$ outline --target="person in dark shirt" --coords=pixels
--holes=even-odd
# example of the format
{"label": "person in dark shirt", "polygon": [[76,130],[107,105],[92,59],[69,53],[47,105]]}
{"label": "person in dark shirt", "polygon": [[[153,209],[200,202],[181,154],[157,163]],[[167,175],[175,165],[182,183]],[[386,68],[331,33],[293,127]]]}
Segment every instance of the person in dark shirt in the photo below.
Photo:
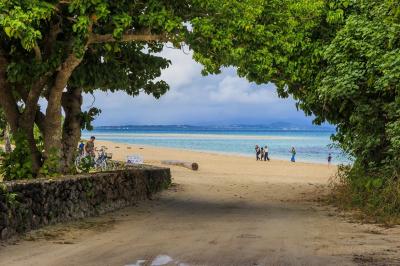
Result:
{"label": "person in dark shirt", "polygon": [[332,156],[330,152],[327,159],[328,161],[328,165],[330,165],[332,160]]}
{"label": "person in dark shirt", "polygon": [[93,136],[92,135],[89,141],[88,140],[85,146],[85,151],[88,156],[95,157],[95,147],[94,145],[95,137]]}
{"label": "person in dark shirt", "polygon": [[256,145],[255,148],[256,155],[256,159],[257,161],[260,160],[260,156],[259,158],[260,154],[260,149],[258,145]]}
{"label": "person in dark shirt", "polygon": [[265,156],[264,149],[265,148],[261,147],[261,152],[260,150],[261,158],[261,162],[264,158],[264,154]]}

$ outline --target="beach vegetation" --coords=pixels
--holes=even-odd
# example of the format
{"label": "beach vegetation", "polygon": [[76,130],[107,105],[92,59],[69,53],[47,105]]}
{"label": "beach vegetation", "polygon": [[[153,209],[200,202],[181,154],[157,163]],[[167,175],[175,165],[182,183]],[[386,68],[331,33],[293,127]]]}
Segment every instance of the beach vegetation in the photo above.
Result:
{"label": "beach vegetation", "polygon": [[[297,102],[297,107],[314,118],[314,124],[329,123],[336,126],[336,133],[332,135],[333,141],[350,157],[354,159],[352,167],[340,173],[349,189],[352,201],[355,205],[391,214],[400,212],[397,203],[400,199],[398,184],[400,169],[400,34],[400,6],[398,2],[390,0],[374,1],[323,0],[311,1],[266,1],[251,14],[256,17],[255,23],[249,25],[230,23],[230,27],[211,20],[209,27],[211,31],[210,36],[213,40],[211,46],[203,46],[195,56],[204,65],[206,73],[217,73],[222,65],[235,65],[239,75],[257,83],[273,82],[277,87],[278,94],[282,97],[292,96]],[[231,33],[225,36],[222,32]]]}
{"label": "beach vegetation", "polygon": [[[193,50],[193,58],[204,66],[202,74],[218,74],[224,66],[235,66],[238,75],[258,84],[273,82],[280,96],[294,98],[297,108],[314,117],[314,124],[330,123],[337,126],[332,138],[339,147],[354,160],[352,167],[340,173],[347,178],[345,183],[354,197],[352,203],[378,209],[380,202],[398,201],[400,197],[396,189],[400,171],[400,34],[400,4],[394,0],[371,1],[337,0],[262,0],[142,1],[110,1],[0,0],[0,103],[13,135],[23,134],[23,141],[15,141],[24,159],[29,158],[30,163],[19,162],[15,164],[31,169],[26,177],[39,175],[41,167],[47,166],[46,174],[71,171],[81,129],[90,129],[92,120],[100,113],[98,108],[82,112],[82,94],[98,90],[114,92],[123,91],[132,96],[143,92],[158,98],[168,90],[168,84],[159,79],[162,70],[169,66],[170,62],[158,54],[166,43],[176,48],[186,45]],[[34,132],[36,126],[41,133],[43,148],[38,142]],[[387,213],[398,212],[397,204],[383,209]],[[48,101],[45,109],[38,104],[40,97]],[[66,116],[62,122],[62,111]]]}
{"label": "beach vegetation", "polygon": [[[19,0],[14,1],[0,0],[0,104],[14,135],[20,133],[24,136],[23,149],[28,148],[30,161],[31,172],[35,177],[40,173],[43,166],[48,166],[45,173],[55,172],[68,173],[73,169],[74,156],[82,129],[91,129],[90,123],[99,112],[97,108],[86,111],[82,110],[82,94],[98,90],[114,92],[123,91],[129,95],[135,96],[143,92],[158,98],[169,89],[167,82],[157,79],[161,74],[161,70],[169,66],[170,61],[158,55],[166,42],[178,49],[184,44],[196,43],[197,47],[206,46],[212,41],[207,33],[212,31],[208,21],[220,17],[221,23],[226,22],[229,14],[229,19],[236,20],[244,13],[250,14],[249,9],[261,1],[250,0],[244,1],[126,1],[122,0],[114,1],[99,0],[93,1]],[[43,149],[39,148],[34,135],[35,126],[39,129],[43,140]],[[46,102],[45,107],[41,106],[40,98]],[[193,36],[194,31],[203,33]],[[66,120],[61,121],[63,112]]]}
{"label": "beach vegetation", "polygon": [[383,171],[378,171],[372,174],[370,171],[366,172],[361,167],[340,166],[337,174],[331,183],[332,192],[328,198],[328,202],[336,206],[341,210],[348,211],[357,210],[351,213],[358,219],[371,223],[379,223],[390,226],[400,223],[400,202],[399,198],[400,192],[400,181],[396,178]]}
{"label": "beach vegetation", "polygon": [[0,173],[5,181],[21,179],[29,179],[33,178],[34,174],[32,171],[32,163],[30,157],[28,143],[23,133],[20,132],[12,136],[16,146],[11,153],[6,153],[2,151],[0,156],[2,156],[3,160],[0,166]]}

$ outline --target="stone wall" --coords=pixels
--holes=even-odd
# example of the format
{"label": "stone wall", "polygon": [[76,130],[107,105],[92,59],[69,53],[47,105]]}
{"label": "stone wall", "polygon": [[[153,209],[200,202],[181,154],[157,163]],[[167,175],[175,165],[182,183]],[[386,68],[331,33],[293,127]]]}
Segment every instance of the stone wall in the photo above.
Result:
{"label": "stone wall", "polygon": [[142,166],[118,171],[68,176],[51,179],[40,179],[20,181],[0,182],[0,239],[6,239],[16,234],[21,233],[47,225],[100,214],[127,206],[150,197],[155,193],[169,186],[171,178],[169,169],[149,166]]}

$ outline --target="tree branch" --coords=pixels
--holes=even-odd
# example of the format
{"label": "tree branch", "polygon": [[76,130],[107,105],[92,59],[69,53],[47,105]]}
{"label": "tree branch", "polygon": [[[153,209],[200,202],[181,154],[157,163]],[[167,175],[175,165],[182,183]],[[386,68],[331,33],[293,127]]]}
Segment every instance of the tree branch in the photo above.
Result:
{"label": "tree branch", "polygon": [[42,56],[40,48],[37,44],[33,47],[33,49],[35,53],[35,57],[36,61],[41,62],[42,60]]}
{"label": "tree branch", "polygon": [[42,134],[44,134],[45,122],[45,116],[39,109],[41,108],[38,108],[37,113],[36,111],[35,122],[37,125]]}
{"label": "tree branch", "polygon": [[57,38],[58,34],[62,32],[60,25],[61,23],[60,21],[56,24],[52,24],[50,27],[49,34],[48,34],[44,44],[44,52],[48,57],[51,53],[51,50]]}
{"label": "tree branch", "polygon": [[0,103],[5,113],[7,121],[10,125],[11,128],[14,133],[18,131],[18,122],[20,114],[18,108],[17,103],[12,93],[12,91],[7,80],[7,71],[8,61],[5,56],[4,52],[0,48]]}
{"label": "tree branch", "polygon": [[91,34],[89,38],[89,42],[90,44],[97,43],[120,42],[128,42],[143,41],[147,42],[156,41],[166,41],[169,39],[165,36],[167,35],[159,34],[138,34],[128,33],[123,35],[121,39],[115,39],[112,34],[106,34],[102,35],[98,34]]}
{"label": "tree branch", "polygon": [[37,80],[27,94],[24,100],[25,104],[25,109],[23,113],[27,120],[32,122],[33,124],[35,117],[36,112],[38,109],[38,104],[39,98],[45,86],[48,81],[48,77],[52,74],[49,72],[44,75]]}

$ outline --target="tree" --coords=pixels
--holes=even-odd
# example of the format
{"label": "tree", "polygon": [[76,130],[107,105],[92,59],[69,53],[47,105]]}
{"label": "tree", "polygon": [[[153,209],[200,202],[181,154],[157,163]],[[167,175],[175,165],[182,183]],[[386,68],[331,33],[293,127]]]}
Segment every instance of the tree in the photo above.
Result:
{"label": "tree", "polygon": [[[168,13],[163,6],[148,7],[144,4],[133,4],[128,1],[120,1],[114,4],[107,1],[92,1],[84,4],[79,1],[0,1],[0,24],[2,28],[0,55],[0,101],[14,134],[23,134],[29,143],[33,172],[37,173],[43,164],[51,157],[61,158],[61,164],[53,166],[55,171],[61,170],[67,172],[70,164],[72,153],[76,146],[83,117],[80,109],[82,92],[93,90],[93,84],[101,83],[101,77],[95,71],[102,68],[104,74],[104,65],[110,67],[107,72],[112,75],[123,74],[127,78],[119,77],[126,84],[117,83],[120,87],[112,87],[113,90],[128,88],[128,92],[133,95],[142,88],[156,96],[168,89],[164,82],[151,82],[154,78],[160,75],[160,68],[165,68],[168,64],[167,60],[142,52],[147,42],[161,42],[167,39],[165,35],[150,33],[151,26],[156,32],[159,27],[159,21],[149,21],[153,15],[161,19],[169,14],[162,14],[163,10]],[[33,132],[35,122],[41,131],[44,141],[44,153],[38,149]],[[37,102],[42,95],[48,102],[46,112],[42,114]],[[66,114],[66,118],[63,129],[61,123],[61,110],[62,106]],[[125,62],[121,55],[133,52],[130,62]],[[149,45],[148,51],[159,50],[159,45]],[[136,45],[127,45],[123,41],[133,41]],[[69,84],[70,78],[80,85],[80,88],[73,83]],[[102,82],[105,89],[112,83]],[[170,22],[169,27],[175,27],[177,23]],[[150,12],[139,15],[145,8]],[[77,73],[74,78],[74,70],[79,67]],[[88,63],[93,65],[85,67]]]}
{"label": "tree", "polygon": [[[220,66],[231,65],[236,66],[240,75],[258,83],[275,82],[281,97],[291,95],[298,101],[297,105],[307,114],[316,116],[315,123],[320,124],[326,121],[337,126],[337,133],[334,138],[344,150],[355,158],[356,162],[370,169],[384,165],[393,164],[398,161],[399,109],[398,90],[400,73],[398,60],[399,56],[399,4],[394,1],[324,1],[267,1],[255,16],[257,22],[251,25],[234,21],[230,22],[231,28],[214,19],[209,19],[210,37],[213,47],[205,45],[195,48],[195,57],[206,66],[205,70],[209,73],[218,73]],[[222,34],[229,31],[230,35]],[[229,36],[236,36],[233,40]]]}
{"label": "tree", "polygon": [[[253,12],[256,23],[250,25],[236,21],[221,23],[215,19],[208,17],[209,39],[213,40],[210,45],[199,44],[192,46],[196,52],[194,57],[205,65],[205,73],[218,73],[220,68],[227,65],[235,65],[240,75],[258,83],[274,82],[277,86],[279,95],[284,98],[290,95],[297,101],[297,107],[307,114],[315,116],[314,123],[319,124],[326,122],[336,125],[336,132],[332,138],[341,149],[355,160],[351,168],[341,168],[340,176],[343,186],[339,186],[338,193],[345,193],[339,198],[348,200],[349,205],[355,205],[375,216],[399,215],[400,169],[400,86],[400,35],[400,4],[393,0],[373,1],[323,0],[325,1],[266,1],[258,12]],[[206,27],[204,22],[193,28]]]}
{"label": "tree", "polygon": [[[141,89],[158,97],[169,88],[163,81],[153,82],[160,74],[160,70],[168,66],[169,62],[154,55],[166,41],[177,47],[184,43],[194,50],[194,59],[204,65],[203,74],[219,73],[221,67],[236,66],[239,75],[258,83],[274,82],[277,86],[279,95],[283,97],[291,96],[297,100],[297,106],[308,115],[315,115],[315,123],[329,122],[338,126],[334,138],[345,151],[355,158],[355,163],[371,172],[379,168],[389,168],[398,176],[400,143],[398,86],[399,28],[399,5],[396,1],[304,0],[262,0],[148,1],[107,1],[103,0],[83,1],[47,1],[31,0],[8,1],[2,0],[0,6],[1,45],[0,54],[0,102],[13,132],[23,132],[28,141],[35,173],[53,154],[63,162],[54,169],[68,172],[76,142],[79,138],[79,125],[85,127],[95,111],[84,113],[80,110],[82,92],[92,92],[97,89],[108,91],[124,90],[134,97]],[[44,153],[38,149],[34,139],[33,128],[36,123],[44,138]],[[38,101],[41,95],[49,101],[45,113],[40,113]],[[61,108],[65,113],[65,123],[61,126]]]}
{"label": "tree", "polygon": [[[82,113],[80,109],[82,92],[92,92],[96,89],[115,91],[123,90],[134,96],[141,90],[158,97],[169,88],[164,81],[153,82],[160,74],[160,70],[168,66],[168,61],[153,54],[160,51],[163,43],[170,42],[178,48],[183,41],[190,40],[192,21],[199,22],[204,18],[216,15],[221,8],[229,3],[236,3],[235,8],[246,10],[246,6],[252,6],[260,1],[148,1],[115,1],[97,0],[89,1],[67,0],[18,0],[14,1],[0,0],[0,11],[0,103],[14,134],[22,134],[27,141],[32,162],[32,171],[37,174],[43,165],[53,171],[69,172],[72,154],[79,139],[80,126],[86,127],[85,120],[90,121],[89,113]],[[35,125],[39,128],[43,138],[44,150],[39,150],[33,132]],[[40,96],[48,100],[46,110],[43,114],[38,104]],[[65,113],[65,120],[63,126],[61,119],[62,108]],[[195,43],[210,42],[200,37]],[[225,13],[218,15],[225,20],[230,14]]]}

